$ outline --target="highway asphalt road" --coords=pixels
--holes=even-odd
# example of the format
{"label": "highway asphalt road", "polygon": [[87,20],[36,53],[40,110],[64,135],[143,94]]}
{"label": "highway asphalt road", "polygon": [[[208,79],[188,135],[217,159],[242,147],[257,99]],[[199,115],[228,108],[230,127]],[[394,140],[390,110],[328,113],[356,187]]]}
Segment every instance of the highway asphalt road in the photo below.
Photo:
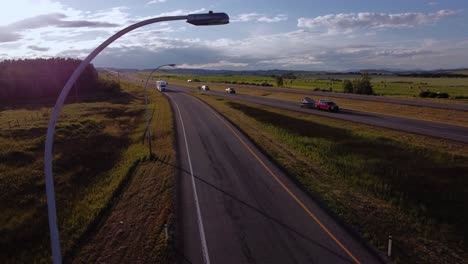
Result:
{"label": "highway asphalt road", "polygon": [[[349,110],[342,110],[338,113],[332,113],[321,111],[314,109],[304,109],[299,107],[299,103],[288,101],[241,94],[229,94],[222,92],[209,90],[211,91],[202,91],[205,93],[227,98],[235,99],[264,105],[276,107],[323,116],[371,125],[408,132],[418,134],[467,143],[468,143],[468,127],[447,124],[421,120],[392,116]],[[179,91],[190,91],[195,89],[174,85],[169,86]]]}
{"label": "highway asphalt road", "polygon": [[420,100],[402,99],[383,96],[374,96],[354,94],[338,93],[334,93],[318,91],[305,90],[285,88],[263,87],[259,86],[247,85],[237,85],[220,83],[216,83],[216,85],[220,85],[228,87],[234,87],[254,89],[269,91],[289,93],[298,94],[309,95],[313,95],[323,97],[328,97],[343,98],[378,102],[398,104],[404,105],[419,106],[436,108],[451,109],[464,111],[468,111],[468,104],[446,103],[427,101]]}
{"label": "highway asphalt road", "polygon": [[178,193],[177,226],[176,231],[178,256],[181,263],[313,263],[380,263],[379,259],[365,246],[318,206],[318,204],[302,191],[255,147],[245,136],[204,103],[171,85],[165,94],[169,97],[174,110],[178,159],[176,166]]}

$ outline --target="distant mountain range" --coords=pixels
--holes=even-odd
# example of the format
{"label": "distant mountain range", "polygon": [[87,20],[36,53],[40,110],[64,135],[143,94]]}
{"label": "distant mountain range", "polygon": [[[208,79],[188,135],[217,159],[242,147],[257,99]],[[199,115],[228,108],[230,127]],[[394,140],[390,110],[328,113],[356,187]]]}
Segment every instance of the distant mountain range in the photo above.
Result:
{"label": "distant mountain range", "polygon": [[[263,76],[282,75],[288,73],[293,73],[296,75],[300,75],[321,74],[325,75],[348,74],[359,74],[363,72],[366,72],[373,75],[393,75],[397,74],[400,75],[423,74],[451,74],[468,75],[468,68],[447,69],[425,70],[418,69],[408,70],[384,68],[382,69],[364,69],[344,71],[312,71],[290,70],[282,70],[278,69],[266,70],[243,70],[239,71],[235,70],[218,70],[196,69],[180,69],[176,68],[174,69],[168,69],[160,70],[172,73],[198,75],[252,75]],[[138,69],[120,68],[97,68],[100,72],[106,69],[116,71],[125,72],[146,71],[150,71],[153,69],[146,69],[142,70]]]}
{"label": "distant mountain range", "polygon": [[104,71],[108,70],[112,71],[127,72],[131,72],[142,71],[139,69],[123,68],[118,68],[102,67],[97,67],[95,68],[99,71]]}

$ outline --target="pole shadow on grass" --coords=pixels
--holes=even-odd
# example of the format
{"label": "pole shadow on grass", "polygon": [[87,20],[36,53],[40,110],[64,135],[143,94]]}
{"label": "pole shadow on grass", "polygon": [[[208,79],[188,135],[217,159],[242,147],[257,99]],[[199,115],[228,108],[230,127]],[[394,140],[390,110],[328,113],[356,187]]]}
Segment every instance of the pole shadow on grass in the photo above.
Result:
{"label": "pole shadow on grass", "polygon": [[[253,205],[246,202],[234,195],[229,192],[202,178],[202,176],[194,175],[194,177],[198,182],[203,184],[220,193],[241,205],[257,213],[267,219],[273,222],[279,226],[314,245],[321,248],[326,251],[333,255],[339,258],[345,262],[354,263],[350,260],[317,241],[303,234],[299,231],[274,217]],[[189,170],[168,162],[163,159],[159,159],[158,157],[155,157],[155,162],[159,162],[165,164],[174,168],[180,173],[191,175]],[[186,262],[190,262],[183,254],[179,252]]]}

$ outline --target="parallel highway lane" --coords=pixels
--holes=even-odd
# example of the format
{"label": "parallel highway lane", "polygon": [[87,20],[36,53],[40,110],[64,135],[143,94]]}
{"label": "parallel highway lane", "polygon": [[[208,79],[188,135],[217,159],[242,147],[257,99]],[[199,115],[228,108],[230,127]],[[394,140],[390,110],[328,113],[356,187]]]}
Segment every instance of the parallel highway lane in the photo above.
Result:
{"label": "parallel highway lane", "polygon": [[[227,98],[235,99],[264,105],[276,107],[328,117],[366,124],[376,126],[398,130],[428,136],[450,140],[466,143],[468,143],[468,127],[453,125],[442,123],[386,115],[374,113],[370,113],[344,109],[337,113],[331,113],[314,109],[308,109],[300,108],[298,103],[289,101],[242,94],[227,94],[222,92],[209,90],[211,91],[202,91],[205,93]],[[171,85],[172,89],[180,91],[190,91],[195,89],[175,85]]]}

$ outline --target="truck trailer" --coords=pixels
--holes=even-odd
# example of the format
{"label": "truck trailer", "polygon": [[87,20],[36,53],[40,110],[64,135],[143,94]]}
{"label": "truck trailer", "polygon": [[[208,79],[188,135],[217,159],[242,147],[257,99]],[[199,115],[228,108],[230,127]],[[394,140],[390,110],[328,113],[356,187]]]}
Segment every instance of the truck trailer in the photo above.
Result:
{"label": "truck trailer", "polygon": [[166,91],[167,82],[163,81],[156,81],[156,85],[158,90],[162,92]]}

